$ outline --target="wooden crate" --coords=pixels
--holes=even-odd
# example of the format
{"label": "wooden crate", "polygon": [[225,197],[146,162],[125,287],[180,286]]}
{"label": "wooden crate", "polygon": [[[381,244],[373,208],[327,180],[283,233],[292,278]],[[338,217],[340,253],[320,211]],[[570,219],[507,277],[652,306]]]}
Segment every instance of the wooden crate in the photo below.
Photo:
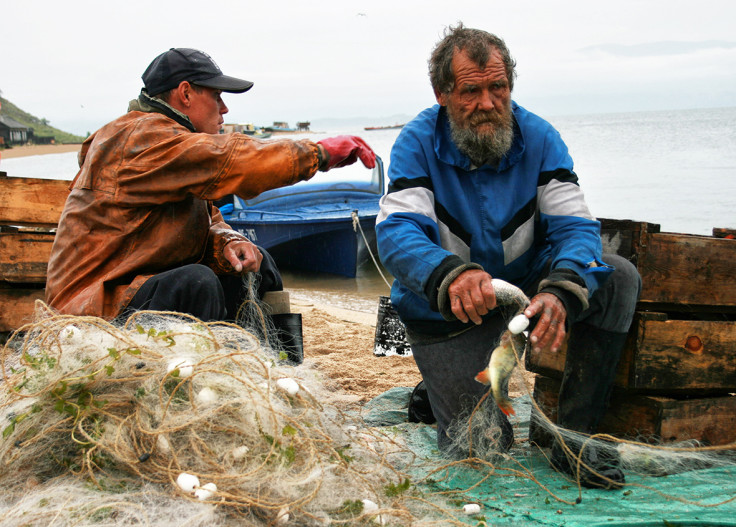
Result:
{"label": "wooden crate", "polygon": [[42,287],[9,287],[5,284],[0,283],[0,332],[4,333],[13,331],[25,324],[31,322],[33,318],[35,301],[45,299],[45,289]]}
{"label": "wooden crate", "polygon": [[[609,409],[603,417],[598,432],[629,439],[657,442],[673,442],[694,439],[712,445],[724,445],[736,441],[736,396],[727,394],[722,396],[694,398],[639,395],[616,389],[612,395]],[[534,388],[534,399],[548,418],[555,424],[557,417],[557,407],[559,388],[559,380],[538,376]],[[530,439],[541,446],[548,446],[551,442],[551,437],[546,434],[535,420],[530,426]]]}
{"label": "wooden crate", "polygon": [[47,267],[56,228],[68,193],[69,181],[28,178],[7,177],[6,172],[0,172],[0,199],[3,205],[0,209],[0,333],[10,332],[31,321],[33,316],[35,301],[44,299]]}
{"label": "wooden crate", "polygon": [[35,283],[44,284],[46,280],[47,266],[54,238],[54,233],[47,230],[30,230],[26,228],[9,228],[5,226],[0,226],[0,281],[16,283]]}
{"label": "wooden crate", "polygon": [[69,192],[70,181],[45,179],[7,177],[7,173],[0,171],[0,203],[4,204],[0,210],[0,225],[17,225],[43,227],[50,229],[56,228]]}
{"label": "wooden crate", "polygon": [[736,313],[736,265],[733,258],[736,253],[736,243],[731,229],[714,229],[715,236],[705,236],[659,232],[659,225],[628,220],[601,219],[601,234],[604,252],[611,252],[627,258],[635,264],[642,277],[643,288],[639,304],[642,310],[714,313]]}
{"label": "wooden crate", "polygon": [[[617,372],[616,386],[639,393],[660,394],[696,394],[736,392],[736,322],[730,321],[695,320],[674,320],[666,313],[637,312],[635,316]],[[526,368],[530,371],[554,378],[561,378],[566,354],[564,349],[557,353],[527,351],[525,362]]]}

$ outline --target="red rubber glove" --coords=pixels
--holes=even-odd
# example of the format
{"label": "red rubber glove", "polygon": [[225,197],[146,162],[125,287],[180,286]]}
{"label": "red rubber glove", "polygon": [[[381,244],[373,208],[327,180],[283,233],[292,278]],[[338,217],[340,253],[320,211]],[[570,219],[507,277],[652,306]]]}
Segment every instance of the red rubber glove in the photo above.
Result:
{"label": "red rubber glove", "polygon": [[355,136],[341,135],[319,141],[328,155],[326,171],[332,168],[346,166],[355,163],[358,157],[367,168],[374,168],[375,164],[375,153],[362,138]]}

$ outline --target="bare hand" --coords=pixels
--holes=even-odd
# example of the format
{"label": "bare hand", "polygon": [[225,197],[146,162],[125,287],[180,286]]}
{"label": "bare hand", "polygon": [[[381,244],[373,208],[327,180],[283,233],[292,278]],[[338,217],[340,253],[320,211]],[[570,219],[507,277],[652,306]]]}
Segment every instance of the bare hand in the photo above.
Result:
{"label": "bare hand", "polygon": [[223,250],[223,254],[237,272],[255,272],[259,271],[263,256],[256,246],[249,241],[242,240],[232,241],[226,245]]}
{"label": "bare hand", "polygon": [[549,293],[540,293],[532,298],[530,304],[524,312],[525,316],[530,319],[537,315],[541,315],[530,335],[530,340],[534,350],[538,352],[544,349],[548,349],[553,352],[558,352],[564,340],[566,333],[565,329],[566,311],[563,304],[557,296]]}
{"label": "bare hand", "polygon": [[496,299],[491,280],[491,275],[479,269],[472,269],[463,272],[452,282],[448,289],[452,312],[462,322],[466,323],[470,320],[477,325],[481,324],[483,316],[496,307]]}

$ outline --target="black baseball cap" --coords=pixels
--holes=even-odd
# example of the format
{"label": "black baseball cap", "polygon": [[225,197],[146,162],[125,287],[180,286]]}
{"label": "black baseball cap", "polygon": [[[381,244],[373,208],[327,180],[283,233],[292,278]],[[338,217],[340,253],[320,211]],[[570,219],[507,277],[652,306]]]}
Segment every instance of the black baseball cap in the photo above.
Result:
{"label": "black baseball cap", "polygon": [[154,59],[142,75],[144,85],[149,95],[154,96],[176,87],[183,81],[188,81],[193,84],[232,93],[242,93],[248,90],[253,86],[253,82],[224,75],[219,67],[209,55],[201,51],[189,48],[172,48]]}

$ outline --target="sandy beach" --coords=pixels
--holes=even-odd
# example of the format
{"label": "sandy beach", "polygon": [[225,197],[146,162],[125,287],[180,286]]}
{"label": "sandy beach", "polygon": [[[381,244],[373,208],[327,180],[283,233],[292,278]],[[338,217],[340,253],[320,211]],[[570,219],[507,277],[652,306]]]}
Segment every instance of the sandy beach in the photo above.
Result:
{"label": "sandy beach", "polygon": [[8,159],[28,156],[48,154],[54,154],[70,152],[78,152],[81,148],[81,144],[55,144],[51,145],[32,145],[16,146],[12,148],[0,150],[0,158]]}

